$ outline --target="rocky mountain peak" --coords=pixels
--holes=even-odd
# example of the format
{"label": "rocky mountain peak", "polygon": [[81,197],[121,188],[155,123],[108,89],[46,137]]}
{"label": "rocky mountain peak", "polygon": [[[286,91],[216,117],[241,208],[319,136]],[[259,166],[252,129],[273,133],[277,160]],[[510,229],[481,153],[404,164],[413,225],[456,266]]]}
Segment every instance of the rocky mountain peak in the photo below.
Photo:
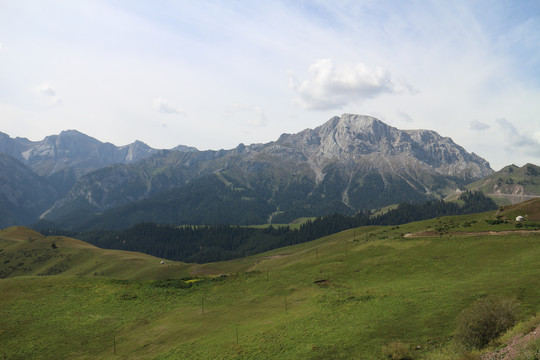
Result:
{"label": "rocky mountain peak", "polygon": [[363,133],[375,133],[382,130],[383,131],[390,127],[390,126],[378,119],[370,116],[365,115],[351,114],[345,113],[339,118],[338,125],[344,126],[348,126],[356,130],[356,132]]}
{"label": "rocky mountain peak", "polygon": [[398,138],[400,134],[398,130],[373,117],[361,115],[348,114],[344,114],[338,119],[333,118],[321,127],[317,129],[321,140],[321,146],[320,153],[332,156],[346,154],[353,155],[368,154],[378,150],[385,152],[386,148]]}
{"label": "rocky mountain peak", "polygon": [[286,221],[299,216],[317,216],[327,212],[346,211],[375,208],[405,201],[419,201],[434,197],[442,197],[470,182],[493,173],[485,160],[466,151],[450,139],[430,130],[400,130],[370,116],[350,114],[333,117],[319,127],[304,130],[295,134],[282,134],[277,141],[264,144],[239,145],[234,150],[200,151],[194,148],[180,146],[172,150],[156,150],[139,141],[120,147],[104,143],[72,129],[39,141],[29,142],[0,136],[0,152],[7,150],[38,174],[47,177],[62,197],[46,212],[45,218],[51,219],[79,208],[92,214],[169,191],[182,189],[188,185],[204,194],[211,194],[217,185],[208,179],[247,192],[239,198],[246,199],[258,198],[253,204],[266,204],[269,216],[277,211],[285,213]]}
{"label": "rocky mountain peak", "polygon": [[118,148],[119,154],[115,157],[117,162],[121,163],[126,162],[130,163],[144,158],[153,153],[157,151],[153,149],[145,143],[137,140],[136,141],[128,145]]}
{"label": "rocky mountain peak", "polygon": [[132,143],[127,145],[118,147],[119,150],[130,149],[134,149],[147,150],[152,148],[145,143],[141,141],[137,140]]}
{"label": "rocky mountain peak", "polygon": [[315,130],[322,134],[326,134],[334,130],[341,129],[345,129],[351,133],[360,134],[377,134],[386,132],[390,126],[378,119],[370,116],[344,113],[341,117],[334,117]]}
{"label": "rocky mountain peak", "polygon": [[67,129],[69,130],[64,130],[60,132],[59,136],[76,136],[89,137],[89,136],[74,129]]}
{"label": "rocky mountain peak", "polygon": [[198,152],[199,150],[197,148],[189,146],[181,145],[179,145],[170,150],[185,152]]}
{"label": "rocky mountain peak", "polygon": [[118,147],[110,143],[104,143],[94,138],[76,130],[65,130],[56,135],[50,135],[39,141],[30,141],[24,138],[12,138],[5,134],[0,134],[0,151],[5,153],[21,161],[39,175],[48,177],[66,170],[72,171],[77,178],[91,171],[116,163],[127,163],[137,161],[151,155],[158,151],[139,141],[122,147]]}
{"label": "rocky mountain peak", "polygon": [[441,174],[459,177],[465,179],[474,179],[489,175],[493,172],[487,162],[474,154],[470,154],[447,137],[443,137],[434,131],[428,130],[400,130],[370,116],[351,114],[344,114],[340,117],[334,117],[313,130],[308,129],[296,134],[283,134],[275,144],[299,150],[307,158],[318,179],[323,179],[322,169],[330,162],[339,161],[354,166],[362,159],[369,159],[372,165],[378,168],[384,168],[389,166],[394,169],[402,167],[404,163],[415,163],[417,167],[427,167]]}

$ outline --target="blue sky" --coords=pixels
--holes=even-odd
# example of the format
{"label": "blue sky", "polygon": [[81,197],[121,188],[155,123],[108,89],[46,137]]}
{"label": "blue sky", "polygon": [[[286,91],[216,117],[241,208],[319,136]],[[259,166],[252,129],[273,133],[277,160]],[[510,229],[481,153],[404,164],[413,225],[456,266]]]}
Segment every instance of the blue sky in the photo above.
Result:
{"label": "blue sky", "polygon": [[319,126],[333,116],[345,113],[370,114],[399,129],[432,129],[488,160],[496,171],[507,164],[540,163],[540,3],[536,1],[184,1],[16,1],[0,0],[0,132],[37,140],[65,129],[76,129],[103,141],[124,145],[138,139],[156,148],[171,148],[180,144],[205,149],[234,148],[240,143],[270,142],[284,132],[291,133]]}

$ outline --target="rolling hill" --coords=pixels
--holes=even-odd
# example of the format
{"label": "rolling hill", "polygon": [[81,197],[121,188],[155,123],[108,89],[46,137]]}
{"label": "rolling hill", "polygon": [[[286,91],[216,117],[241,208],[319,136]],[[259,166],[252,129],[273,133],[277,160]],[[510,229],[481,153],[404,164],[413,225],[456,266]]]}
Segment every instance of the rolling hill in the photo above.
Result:
{"label": "rolling hill", "polygon": [[[313,241],[235,260],[197,265],[178,264],[180,276],[196,277],[189,281],[145,269],[131,277],[104,271],[103,276],[77,276],[77,267],[57,275],[33,276],[29,272],[0,279],[0,354],[11,359],[41,358],[166,359],[383,359],[382,347],[398,341],[407,348],[413,359],[457,359],[462,352],[452,341],[457,315],[476,299],[492,294],[516,297],[521,304],[519,318],[525,324],[540,308],[540,247],[537,215],[540,211],[540,200],[534,199],[527,203],[510,206],[489,213],[444,217],[398,226],[373,226],[348,230]],[[0,233],[0,249],[13,256],[23,251],[30,252],[37,243],[43,249],[71,252],[74,260],[77,252],[101,251],[72,239],[48,238],[24,228],[10,228]],[[518,227],[512,219],[516,213],[526,216],[528,227]],[[105,261],[114,269],[113,263],[131,255],[119,255]],[[43,269],[57,262],[57,257],[43,262]],[[149,260],[149,269],[160,259],[137,255]],[[84,256],[87,265],[101,258]],[[52,241],[57,242],[57,249],[52,249]],[[138,280],[138,276],[155,280]],[[508,221],[493,221],[507,217]]]}
{"label": "rolling hill", "polygon": [[11,227],[0,231],[0,278],[20,276],[43,276],[59,274],[73,276],[105,276],[120,279],[143,279],[188,276],[188,265],[178,262],[167,261],[162,266],[161,259],[141,253],[102,249],[76,239],[59,236],[46,236],[24,227]]}
{"label": "rolling hill", "polygon": [[465,187],[469,190],[481,191],[493,198],[498,203],[502,205],[511,204],[516,204],[532,198],[540,197],[540,167],[536,165],[528,163],[521,167],[513,165],[509,165],[487,177],[474,182]]}

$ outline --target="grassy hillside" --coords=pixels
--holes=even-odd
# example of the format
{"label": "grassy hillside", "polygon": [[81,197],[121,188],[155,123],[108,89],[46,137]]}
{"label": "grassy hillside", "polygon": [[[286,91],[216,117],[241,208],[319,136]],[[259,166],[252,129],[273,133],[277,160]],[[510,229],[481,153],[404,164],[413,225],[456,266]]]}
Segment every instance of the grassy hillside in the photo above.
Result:
{"label": "grassy hillside", "polygon": [[486,178],[477,181],[465,187],[469,190],[474,190],[481,191],[490,196],[500,205],[515,204],[540,196],[540,167],[529,163],[521,167],[513,165],[507,166]]}
{"label": "grassy hillside", "polygon": [[161,259],[148,255],[140,253],[101,249],[87,243],[71,238],[59,236],[44,236],[30,229],[23,227],[12,227],[0,231],[0,278],[17,276],[38,275],[42,276],[48,275],[104,276],[120,279],[151,279],[169,277],[182,277],[188,274],[188,265],[178,262],[167,261],[162,266]]}
{"label": "grassy hillside", "polygon": [[[159,280],[118,280],[113,278],[136,279],[121,272],[103,272],[103,276],[76,276],[79,266],[55,276],[16,276],[0,280],[0,354],[10,359],[42,358],[167,359],[380,359],[384,345],[398,340],[413,349],[414,358],[432,359],[441,348],[451,347],[456,315],[475,300],[490,294],[516,296],[521,303],[520,318],[525,320],[540,310],[540,236],[538,231],[518,229],[512,221],[494,224],[497,212],[440,218],[400,226],[356,228],[313,241],[246,258],[224,262],[198,265],[173,264],[179,269],[176,278],[187,275],[198,276],[192,280],[164,280],[163,274],[150,270],[159,259],[133,254],[146,270],[138,273],[143,278]],[[17,247],[55,241],[59,251],[91,251],[108,252],[64,238],[49,239],[23,228],[10,228],[0,234],[0,247],[15,256]],[[80,257],[86,268],[104,254],[91,259]],[[524,216],[525,208],[507,207],[506,212],[518,211]],[[538,202],[526,205],[536,211]],[[65,242],[74,245],[63,249]]]}
{"label": "grassy hillside", "polygon": [[500,207],[496,215],[498,217],[509,220],[514,220],[518,216],[523,216],[527,221],[531,221],[536,222],[540,221],[540,198],[534,198],[524,202],[517,205],[512,205],[504,206]]}

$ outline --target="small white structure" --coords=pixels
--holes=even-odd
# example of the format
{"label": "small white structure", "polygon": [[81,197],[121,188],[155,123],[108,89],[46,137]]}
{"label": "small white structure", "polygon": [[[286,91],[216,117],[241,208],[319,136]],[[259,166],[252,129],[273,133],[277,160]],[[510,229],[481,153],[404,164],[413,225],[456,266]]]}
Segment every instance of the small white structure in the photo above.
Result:
{"label": "small white structure", "polygon": [[517,216],[516,219],[517,222],[520,222],[524,220],[524,217],[520,215],[521,216]]}

